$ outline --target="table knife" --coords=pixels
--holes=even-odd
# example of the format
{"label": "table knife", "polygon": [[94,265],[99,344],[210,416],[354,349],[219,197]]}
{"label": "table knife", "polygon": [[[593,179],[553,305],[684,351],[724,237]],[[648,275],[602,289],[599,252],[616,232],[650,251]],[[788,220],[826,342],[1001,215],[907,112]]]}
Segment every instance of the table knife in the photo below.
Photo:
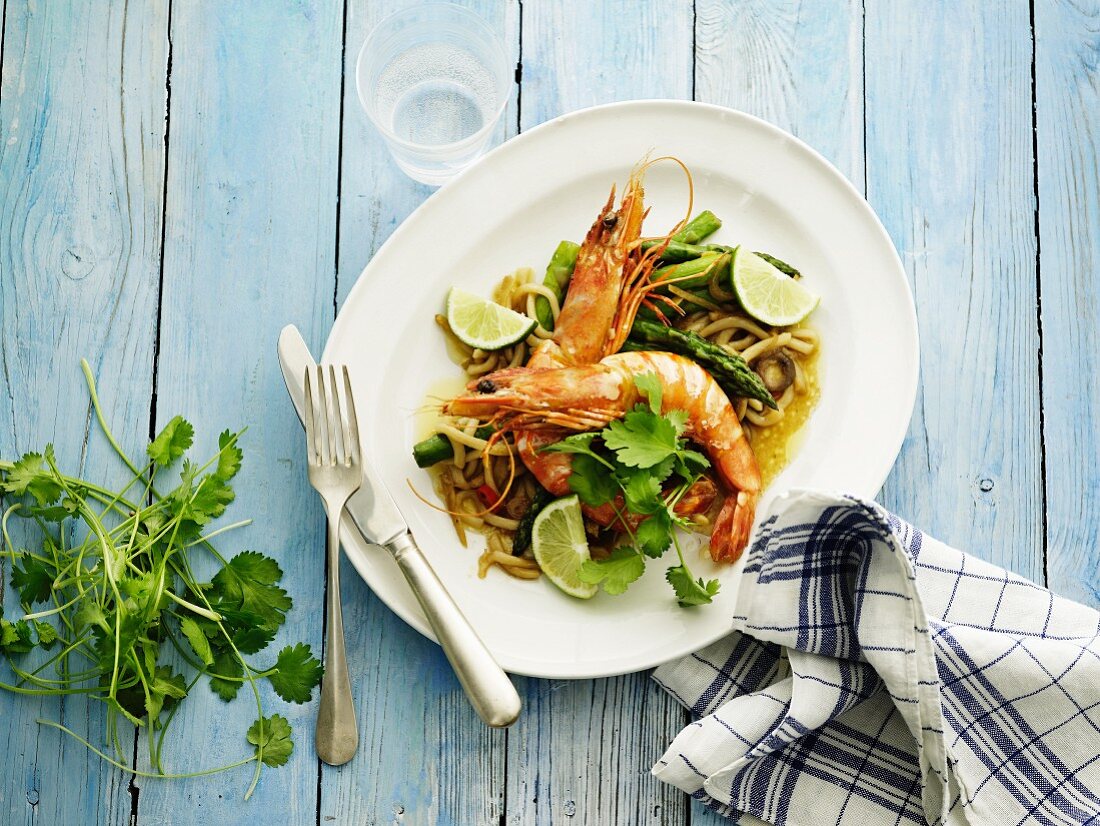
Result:
{"label": "table knife", "polygon": [[[398,508],[372,465],[368,455],[363,455],[364,481],[362,487],[348,502],[345,515],[368,542],[382,546],[389,551],[405,577],[474,709],[485,723],[494,727],[508,727],[519,717],[521,701],[515,688],[463,615],[423,555]],[[304,372],[316,363],[296,326],[288,325],[281,332],[278,344],[279,361],[285,383],[300,420],[304,411]],[[369,427],[369,419],[360,416],[361,427]]]}

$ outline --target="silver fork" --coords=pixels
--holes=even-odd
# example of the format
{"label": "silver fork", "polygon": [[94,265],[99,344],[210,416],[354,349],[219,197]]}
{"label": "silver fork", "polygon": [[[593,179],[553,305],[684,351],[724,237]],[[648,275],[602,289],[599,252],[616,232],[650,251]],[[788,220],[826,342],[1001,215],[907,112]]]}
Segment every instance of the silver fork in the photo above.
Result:
{"label": "silver fork", "polygon": [[315,415],[310,368],[305,371],[304,392],[309,482],[323,499],[327,515],[327,571],[325,660],[315,738],[317,755],[328,765],[341,765],[351,760],[358,748],[357,723],[345,651],[339,572],[340,555],[339,530],[342,513],[349,498],[361,487],[363,478],[357,421],[349,376],[346,366],[340,366],[343,378],[345,418],[342,414],[335,366],[328,365],[328,383],[325,376],[326,366],[315,367],[320,407]]}

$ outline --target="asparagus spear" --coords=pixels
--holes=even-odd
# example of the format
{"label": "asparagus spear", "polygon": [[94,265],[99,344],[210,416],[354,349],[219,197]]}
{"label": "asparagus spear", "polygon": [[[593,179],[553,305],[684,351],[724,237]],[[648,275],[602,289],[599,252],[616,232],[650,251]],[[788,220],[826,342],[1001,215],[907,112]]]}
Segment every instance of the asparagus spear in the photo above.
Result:
{"label": "asparagus spear", "polygon": [[[782,260],[764,252],[756,251],[755,254],[762,258],[782,272],[792,278],[801,278],[800,271]],[[713,252],[731,252],[737,248],[728,246],[715,244],[705,245],[704,249]]]}
{"label": "asparagus spear", "polygon": [[[560,305],[563,299],[575,266],[580,246],[574,242],[562,240],[555,250],[546,269],[543,284],[555,293]],[[546,330],[554,330],[554,321],[549,301],[545,297],[537,296],[535,305],[538,322]]]}
{"label": "asparagus spear", "polygon": [[[667,263],[677,263],[691,260],[699,257],[709,251],[726,251],[725,249],[719,250],[711,250],[707,247],[673,240],[668,245],[660,256],[660,260]],[[641,249],[647,250],[659,245],[662,241],[655,239],[642,241]]]}
{"label": "asparagus spear", "polygon": [[721,227],[722,223],[710,210],[705,210],[691,219],[681,230],[672,237],[672,241],[690,244],[696,244],[716,231]]}
{"label": "asparagus spear", "polygon": [[653,271],[651,280],[655,282],[673,279],[684,279],[675,282],[677,286],[685,290],[701,288],[705,289],[712,273],[711,268],[722,254],[707,252],[697,258],[691,260],[658,268]]}
{"label": "asparagus spear", "polygon": [[678,330],[659,323],[640,319],[635,320],[630,336],[624,345],[623,350],[664,350],[690,358],[706,369],[729,396],[755,399],[772,408],[776,408],[776,403],[761,379],[742,358],[692,332]]}
{"label": "asparagus spear", "polygon": [[[448,438],[441,434],[437,433],[413,445],[413,457],[418,467],[423,468],[430,467],[440,462],[454,458],[453,446]],[[477,429],[474,434],[477,439],[487,439],[493,434],[493,428],[489,426],[484,426]]]}

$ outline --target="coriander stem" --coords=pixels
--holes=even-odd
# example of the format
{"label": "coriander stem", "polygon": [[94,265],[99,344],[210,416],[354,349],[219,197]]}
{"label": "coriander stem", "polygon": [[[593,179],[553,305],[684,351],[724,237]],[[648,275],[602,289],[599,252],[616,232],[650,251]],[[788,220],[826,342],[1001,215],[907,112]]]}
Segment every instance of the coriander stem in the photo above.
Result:
{"label": "coriander stem", "polygon": [[178,604],[196,614],[212,621],[219,621],[223,618],[214,611],[205,609],[190,602],[178,596],[171,591],[166,589],[163,593]]}
{"label": "coriander stem", "polygon": [[233,763],[218,767],[190,773],[176,774],[168,774],[143,771],[117,761],[98,749],[85,739],[68,728],[58,723],[40,718],[37,718],[36,723],[57,729],[67,734],[79,742],[106,762],[128,773],[145,778],[156,779],[179,779],[206,776],[241,766],[258,759],[258,755],[254,755]]}
{"label": "coriander stem", "polygon": [[141,475],[137,468],[118,444],[105,419],[98,397],[95,380],[88,361],[82,358],[80,364],[85,376],[90,398],[99,424],[105,437],[125,464],[137,476]]}

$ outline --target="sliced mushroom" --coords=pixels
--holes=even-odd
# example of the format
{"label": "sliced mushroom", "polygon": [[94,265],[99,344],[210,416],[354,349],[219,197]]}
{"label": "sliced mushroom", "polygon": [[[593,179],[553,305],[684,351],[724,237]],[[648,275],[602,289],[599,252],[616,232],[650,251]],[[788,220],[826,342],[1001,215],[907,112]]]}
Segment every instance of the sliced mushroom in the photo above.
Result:
{"label": "sliced mushroom", "polygon": [[769,392],[778,399],[795,381],[796,373],[794,362],[784,349],[780,348],[758,358],[752,365],[755,372],[759,375]]}

